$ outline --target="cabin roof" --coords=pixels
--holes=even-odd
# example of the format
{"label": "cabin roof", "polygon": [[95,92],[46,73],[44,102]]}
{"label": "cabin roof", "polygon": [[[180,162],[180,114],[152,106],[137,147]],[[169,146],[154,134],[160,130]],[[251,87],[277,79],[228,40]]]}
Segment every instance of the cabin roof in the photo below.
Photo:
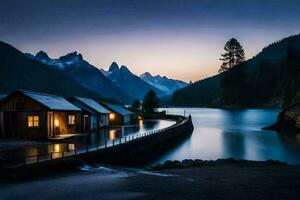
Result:
{"label": "cabin roof", "polygon": [[105,108],[101,105],[97,103],[97,102],[92,99],[80,97],[75,97],[76,99],[80,101],[86,105],[99,113],[105,114],[109,114],[111,112]]}
{"label": "cabin roof", "polygon": [[133,114],[133,113],[121,105],[112,104],[108,103],[102,103],[104,104],[112,110],[122,115],[129,115]]}
{"label": "cabin roof", "polygon": [[23,94],[35,100],[45,106],[52,110],[56,110],[75,111],[79,111],[82,110],[69,102],[64,98],[60,96],[55,95],[45,94],[28,91],[20,90]]}

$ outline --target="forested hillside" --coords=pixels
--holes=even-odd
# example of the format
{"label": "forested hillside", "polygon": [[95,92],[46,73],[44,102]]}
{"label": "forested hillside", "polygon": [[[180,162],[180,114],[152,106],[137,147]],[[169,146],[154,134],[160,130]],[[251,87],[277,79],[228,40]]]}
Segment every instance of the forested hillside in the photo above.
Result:
{"label": "forested hillside", "polygon": [[270,107],[288,104],[296,100],[300,95],[300,35],[295,35],[274,43],[265,48],[257,55],[251,59],[239,65],[217,75],[197,82],[187,87],[177,91],[173,95],[172,100],[172,104],[178,106],[206,106],[210,107],[239,106],[266,106]]}

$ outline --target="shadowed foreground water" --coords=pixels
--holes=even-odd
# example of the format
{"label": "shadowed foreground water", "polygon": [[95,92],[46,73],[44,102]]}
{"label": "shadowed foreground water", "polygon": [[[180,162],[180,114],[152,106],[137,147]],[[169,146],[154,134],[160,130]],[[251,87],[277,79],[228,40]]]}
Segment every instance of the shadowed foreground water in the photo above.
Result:
{"label": "shadowed foreground water", "polygon": [[167,114],[184,114],[192,116],[194,127],[194,131],[191,137],[185,141],[180,145],[161,157],[157,162],[163,162],[166,160],[180,160],[189,158],[194,159],[214,160],[220,158],[227,158],[232,157],[238,159],[256,160],[260,161],[270,159],[285,161],[291,164],[300,164],[300,136],[289,136],[278,134],[274,131],[264,130],[260,129],[275,122],[279,111],[278,109],[260,109],[238,110],[209,109],[203,108],[169,108],[161,110],[167,110]]}

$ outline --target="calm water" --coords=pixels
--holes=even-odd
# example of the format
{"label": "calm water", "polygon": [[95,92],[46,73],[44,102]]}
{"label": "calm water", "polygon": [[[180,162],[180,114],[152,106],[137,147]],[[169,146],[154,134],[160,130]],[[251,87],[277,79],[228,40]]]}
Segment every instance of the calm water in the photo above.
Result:
{"label": "calm water", "polygon": [[[7,150],[0,151],[0,156],[6,158],[20,157],[27,156],[34,156],[40,154],[58,153],[63,151],[67,152],[69,151],[73,151],[76,144],[76,148],[86,148],[86,145],[91,146],[95,146],[98,144],[99,146],[104,145],[105,141],[117,140],[121,137],[135,135],[143,133],[150,131],[164,128],[175,124],[175,121],[163,120],[146,120],[144,121],[140,121],[139,125],[123,126],[108,129],[104,129],[97,133],[88,134],[71,138],[66,140],[62,144],[62,142],[49,143],[39,144],[31,144]],[[53,154],[56,155],[61,155],[59,154]]]}
{"label": "calm water", "polygon": [[166,160],[180,160],[188,158],[197,159],[214,160],[220,158],[227,158],[231,157],[239,159],[258,160],[262,160],[273,159],[282,161],[286,161],[291,164],[300,164],[300,136],[286,136],[278,135],[276,132],[260,129],[275,122],[279,110],[269,109],[231,110],[196,108],[170,108],[165,110],[170,114],[179,114],[183,115],[185,110],[186,115],[191,115],[193,120],[194,130],[192,136],[176,148],[162,157],[158,162],[163,162]]}

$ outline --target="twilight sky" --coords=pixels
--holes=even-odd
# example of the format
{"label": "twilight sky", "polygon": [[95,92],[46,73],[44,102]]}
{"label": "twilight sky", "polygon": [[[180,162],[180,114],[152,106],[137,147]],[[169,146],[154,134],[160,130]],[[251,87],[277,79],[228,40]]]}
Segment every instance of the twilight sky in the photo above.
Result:
{"label": "twilight sky", "polygon": [[0,40],[9,43],[24,52],[35,53],[40,50],[46,51],[50,57],[58,57],[75,50],[81,53],[85,59],[95,66],[106,69],[114,61],[125,66],[138,75],[146,71],[155,74],[167,75],[172,78],[195,81],[216,73],[220,65],[219,57],[227,40],[233,37],[238,39],[245,49],[247,58],[251,58],[265,46],[284,37],[300,32],[300,1],[296,0],[151,0],[55,0],[48,1],[37,0],[0,0]]}

